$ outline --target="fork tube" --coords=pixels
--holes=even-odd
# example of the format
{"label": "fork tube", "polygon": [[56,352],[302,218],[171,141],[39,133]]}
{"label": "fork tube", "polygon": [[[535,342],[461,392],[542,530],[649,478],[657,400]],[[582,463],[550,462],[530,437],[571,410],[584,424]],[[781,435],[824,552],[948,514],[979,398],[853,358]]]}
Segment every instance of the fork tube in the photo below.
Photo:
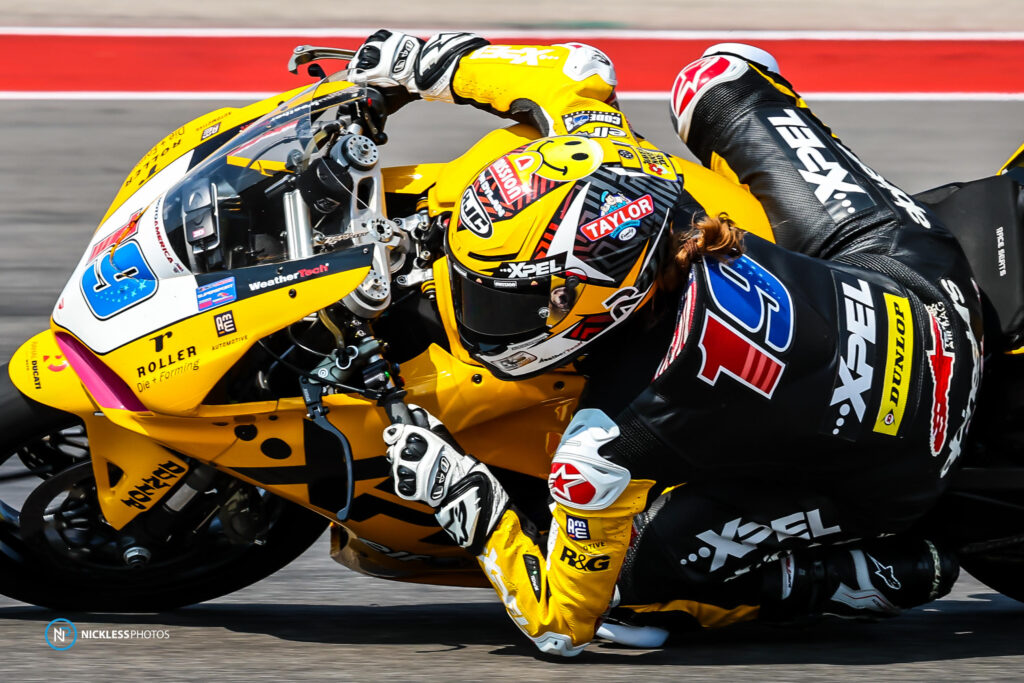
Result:
{"label": "fork tube", "polygon": [[308,209],[299,191],[293,190],[283,194],[283,199],[287,246],[290,260],[308,258],[313,255],[312,240],[312,226]]}

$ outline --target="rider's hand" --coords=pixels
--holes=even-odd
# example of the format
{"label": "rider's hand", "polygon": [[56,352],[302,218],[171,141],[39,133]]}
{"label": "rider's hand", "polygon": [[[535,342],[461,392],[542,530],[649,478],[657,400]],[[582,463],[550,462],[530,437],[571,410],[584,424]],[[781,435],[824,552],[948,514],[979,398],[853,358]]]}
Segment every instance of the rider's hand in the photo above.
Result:
{"label": "rider's hand", "polygon": [[349,67],[349,78],[352,82],[380,87],[390,87],[401,86],[413,93],[418,92],[413,88],[414,64],[424,41],[408,34],[381,29],[369,36],[358,50]]}
{"label": "rider's hand", "polygon": [[415,405],[409,405],[410,410],[416,422],[427,426],[395,424],[384,429],[383,438],[388,445],[387,456],[391,464],[396,493],[402,499],[427,504],[434,509],[439,523],[459,545],[478,552],[500,518],[509,501],[507,494],[485,465],[469,455],[464,454],[438,420]]}
{"label": "rider's hand", "polygon": [[490,44],[486,40],[472,33],[442,33],[432,37],[425,42],[418,38],[399,32],[382,29],[370,36],[358,50],[350,66],[349,78],[352,82],[386,88],[400,86],[409,93],[427,100],[453,101],[450,85],[459,58],[478,48]]}
{"label": "rider's hand", "polygon": [[453,480],[463,477],[477,461],[464,453],[439,420],[418,406],[410,404],[409,409],[415,425],[394,424],[384,430],[383,437],[388,446],[387,457],[392,466],[392,472],[397,495],[406,500],[424,503],[435,508],[439,506]]}

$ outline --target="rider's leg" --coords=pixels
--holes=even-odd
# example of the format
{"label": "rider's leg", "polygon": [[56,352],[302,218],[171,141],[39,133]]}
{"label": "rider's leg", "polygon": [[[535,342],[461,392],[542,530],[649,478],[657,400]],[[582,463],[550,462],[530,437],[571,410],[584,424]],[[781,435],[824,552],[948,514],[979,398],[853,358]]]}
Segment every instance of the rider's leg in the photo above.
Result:
{"label": "rider's leg", "polygon": [[759,618],[772,621],[785,621],[827,614],[849,617],[889,616],[948,594],[958,575],[956,558],[925,539],[901,537],[857,541],[858,536],[869,533],[860,520],[845,515],[826,497],[779,490],[762,481],[734,482],[688,484],[662,497],[635,521],[638,538],[626,560],[620,583],[622,606],[656,604],[692,613],[704,626],[723,626],[759,611]]}
{"label": "rider's leg", "polygon": [[907,195],[858,160],[811,111],[781,75],[770,54],[747,45],[725,44],[711,47],[702,58],[683,68],[677,77],[673,90],[671,113],[680,137],[705,165],[748,186],[763,205],[780,246],[812,256],[830,258],[852,251],[886,254],[900,226],[930,227],[924,209],[913,203]]}

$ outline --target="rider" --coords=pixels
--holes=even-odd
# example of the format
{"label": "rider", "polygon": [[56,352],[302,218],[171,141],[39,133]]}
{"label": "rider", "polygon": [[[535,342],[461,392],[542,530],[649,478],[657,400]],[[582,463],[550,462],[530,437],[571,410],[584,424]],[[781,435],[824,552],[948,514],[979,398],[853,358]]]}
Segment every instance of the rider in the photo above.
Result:
{"label": "rider", "polygon": [[706,166],[748,188],[764,207],[777,243],[739,232],[726,215],[708,216],[670,160],[634,132],[615,103],[613,65],[600,51],[584,45],[496,46],[470,33],[445,33],[424,41],[404,34],[380,30],[363,43],[350,74],[354,81],[407,91],[407,96],[469,104],[533,125],[542,138],[516,144],[472,179],[452,214],[445,241],[452,301],[462,345],[501,379],[522,379],[572,363],[589,378],[586,393],[553,458],[549,482],[553,516],[546,538],[511,500],[486,465],[465,454],[432,416],[427,426],[394,425],[384,430],[398,495],[433,506],[440,525],[478,559],[516,624],[545,652],[571,656],[581,651],[613,605],[689,613],[707,627],[753,618],[787,620],[820,614],[886,616],[948,593],[959,571],[954,557],[909,530],[937,499],[959,455],[971,416],[981,371],[980,302],[969,268],[956,242],[931,213],[859,160],[813,115],[764,50],[734,43],[715,46],[680,72],[672,89],[671,116],[679,136]]}

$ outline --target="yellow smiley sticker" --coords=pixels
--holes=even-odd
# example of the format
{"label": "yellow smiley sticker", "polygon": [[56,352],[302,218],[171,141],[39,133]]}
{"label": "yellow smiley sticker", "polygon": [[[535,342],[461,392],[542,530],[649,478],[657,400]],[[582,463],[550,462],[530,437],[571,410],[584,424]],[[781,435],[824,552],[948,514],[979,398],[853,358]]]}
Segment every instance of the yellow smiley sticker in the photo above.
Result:
{"label": "yellow smiley sticker", "polygon": [[509,155],[510,160],[522,178],[535,174],[551,180],[563,182],[577,180],[593,173],[601,164],[603,157],[603,151],[599,143],[589,138],[581,136],[560,136],[539,140],[531,144],[522,152]]}

